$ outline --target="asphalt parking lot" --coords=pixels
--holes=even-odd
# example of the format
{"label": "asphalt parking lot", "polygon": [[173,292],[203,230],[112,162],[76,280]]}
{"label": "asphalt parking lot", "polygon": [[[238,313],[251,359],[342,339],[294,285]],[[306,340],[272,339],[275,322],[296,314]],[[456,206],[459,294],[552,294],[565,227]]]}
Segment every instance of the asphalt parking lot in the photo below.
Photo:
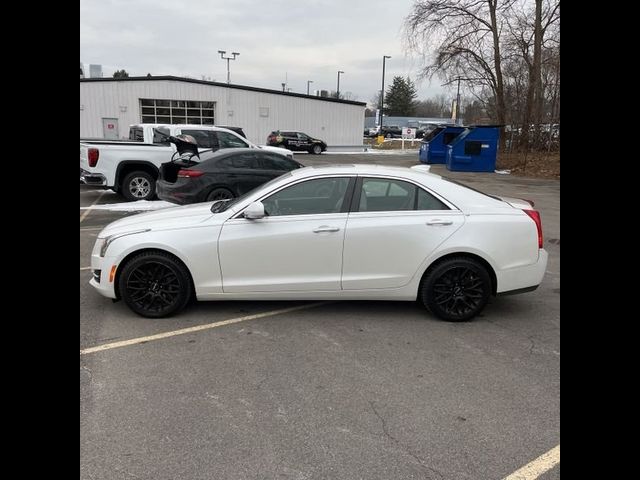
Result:
{"label": "asphalt parking lot", "polygon": [[[156,320],[137,317],[122,303],[103,298],[88,285],[91,248],[102,226],[132,212],[86,209],[91,206],[124,202],[120,195],[80,186],[80,333],[81,479],[503,479],[559,444],[560,324],[560,282],[559,182],[487,173],[454,173],[435,165],[431,170],[486,192],[533,200],[542,217],[545,246],[550,255],[545,280],[535,292],[493,299],[480,317],[469,323],[454,324],[437,320],[416,303],[405,302],[206,302],[194,304],[176,317]],[[301,163],[379,163],[410,166],[417,163],[417,154],[351,154],[295,155]],[[232,319],[240,321],[162,338],[152,336]],[[559,463],[542,475],[516,477],[550,479],[560,478]],[[117,348],[92,349],[128,340],[132,341]]]}

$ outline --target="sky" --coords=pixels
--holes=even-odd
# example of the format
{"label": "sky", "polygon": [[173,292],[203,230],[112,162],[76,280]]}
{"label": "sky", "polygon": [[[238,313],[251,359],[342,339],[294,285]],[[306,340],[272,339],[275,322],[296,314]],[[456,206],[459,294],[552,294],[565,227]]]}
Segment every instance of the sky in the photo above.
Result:
{"label": "sky", "polygon": [[306,93],[308,80],[313,80],[310,89],[336,90],[337,71],[345,71],[340,76],[340,92],[350,92],[353,100],[369,102],[379,93],[382,80],[382,56],[388,55],[385,72],[385,91],[395,75],[408,76],[416,83],[420,100],[442,93],[453,96],[452,89],[440,86],[441,80],[419,80],[418,75],[422,62],[420,57],[407,51],[402,36],[402,26],[414,0],[92,0],[80,0],[80,59],[88,76],[88,64],[102,64],[104,77],[110,77],[116,69],[125,69],[130,76],[157,75],[173,75],[227,82],[227,61],[220,58],[219,50],[241,53],[230,64],[231,83],[280,90],[284,81],[292,92]]}

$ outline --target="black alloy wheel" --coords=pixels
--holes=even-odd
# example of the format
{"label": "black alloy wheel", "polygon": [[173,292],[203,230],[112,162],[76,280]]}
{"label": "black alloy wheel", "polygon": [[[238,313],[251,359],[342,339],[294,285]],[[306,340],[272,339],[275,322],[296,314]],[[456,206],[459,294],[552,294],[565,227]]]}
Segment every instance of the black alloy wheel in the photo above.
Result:
{"label": "black alloy wheel", "polygon": [[169,316],[176,313],[184,308],[190,299],[192,290],[192,283],[188,271],[182,262],[171,255],[161,252],[143,252],[126,263],[119,277],[119,290],[124,301],[134,312],[144,317],[157,318]]}
{"label": "black alloy wheel", "polygon": [[491,291],[491,279],[484,266],[477,261],[469,258],[451,258],[444,261],[434,267],[423,281],[421,295],[423,303],[436,316],[447,321],[465,321],[470,320],[481,312],[487,304]]}

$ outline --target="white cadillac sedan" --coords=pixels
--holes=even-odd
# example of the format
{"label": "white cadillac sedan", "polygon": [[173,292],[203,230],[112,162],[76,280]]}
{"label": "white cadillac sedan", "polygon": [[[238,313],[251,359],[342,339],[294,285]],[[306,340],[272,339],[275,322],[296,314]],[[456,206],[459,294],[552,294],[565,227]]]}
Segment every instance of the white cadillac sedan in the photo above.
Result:
{"label": "white cadillac sedan", "polygon": [[529,201],[487,195],[429,173],[427,165],[408,168],[373,165],[340,165],[303,168],[289,172],[231,201],[221,200],[135,215],[111,223],[99,235],[92,253],[91,265],[93,276],[90,282],[103,296],[123,300],[135,313],[147,317],[165,317],[182,310],[193,296],[199,300],[376,300],[421,301],[433,315],[448,321],[467,321],[481,312],[491,295],[534,291],[544,276],[548,256],[543,247],[541,217]]}

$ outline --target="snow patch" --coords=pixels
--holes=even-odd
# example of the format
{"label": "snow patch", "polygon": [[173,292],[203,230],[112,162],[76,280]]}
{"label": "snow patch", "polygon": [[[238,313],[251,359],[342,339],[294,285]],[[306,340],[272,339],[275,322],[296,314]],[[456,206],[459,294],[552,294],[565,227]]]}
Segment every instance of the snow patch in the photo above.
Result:
{"label": "snow patch", "polygon": [[96,205],[88,207],[80,207],[80,210],[98,210],[121,211],[146,211],[163,209],[178,206],[172,203],[160,200],[155,201],[139,200],[140,201]]}

